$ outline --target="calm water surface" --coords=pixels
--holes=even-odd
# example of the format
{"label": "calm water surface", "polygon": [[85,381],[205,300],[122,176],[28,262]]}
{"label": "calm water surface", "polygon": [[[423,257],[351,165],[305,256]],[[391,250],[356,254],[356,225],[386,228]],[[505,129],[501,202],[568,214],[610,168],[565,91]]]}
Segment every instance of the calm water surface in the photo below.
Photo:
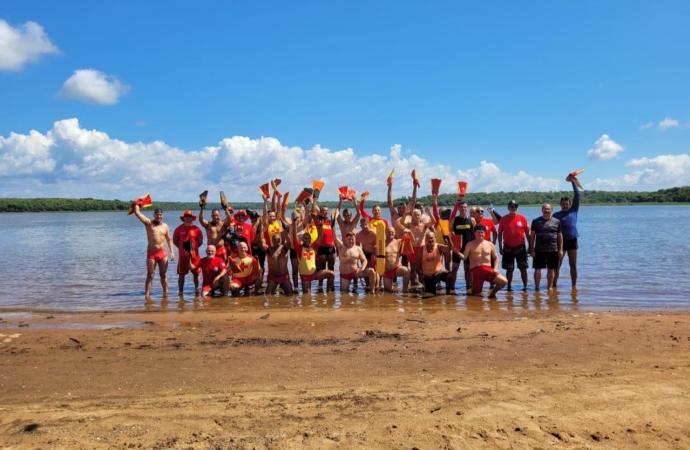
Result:
{"label": "calm water surface", "polygon": [[[423,299],[414,296],[315,294],[306,298],[265,297],[214,299],[209,303],[192,302],[193,286],[189,278],[186,287],[187,302],[182,307],[174,294],[169,303],[160,301],[161,293],[157,275],[154,284],[155,305],[145,305],[143,297],[146,240],[144,228],[136,218],[117,212],[0,214],[0,253],[4,256],[0,269],[0,310],[85,310],[211,308],[225,309],[246,306],[298,308],[307,307],[342,308],[394,308],[407,310],[432,305],[445,308],[489,310],[521,309],[525,310],[597,308],[632,309],[655,308],[690,309],[690,242],[684,225],[690,224],[690,206],[588,206],[580,209],[579,290],[571,294],[567,262],[562,269],[559,293],[549,295],[533,291],[531,268],[529,292],[500,292],[497,302],[469,298],[464,295]],[[172,262],[168,274],[172,294],[176,292],[176,263]],[[541,214],[537,208],[521,208],[520,212],[530,220]],[[173,229],[179,222],[179,212],[166,212],[166,219]],[[462,288],[463,279],[460,273],[457,288]],[[516,286],[522,286],[516,270]]]}

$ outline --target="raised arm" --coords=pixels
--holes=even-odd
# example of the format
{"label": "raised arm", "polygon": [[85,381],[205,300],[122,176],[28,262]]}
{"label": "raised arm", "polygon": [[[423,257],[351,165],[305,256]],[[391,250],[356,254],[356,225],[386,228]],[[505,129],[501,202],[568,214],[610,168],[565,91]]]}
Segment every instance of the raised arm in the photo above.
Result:
{"label": "raised arm", "polygon": [[208,221],[205,220],[204,215],[205,207],[202,205],[200,205],[199,216],[199,223],[205,228],[209,227],[208,226]]}
{"label": "raised arm", "polygon": [[137,203],[134,203],[134,213],[137,218],[146,226],[150,226],[152,221],[141,212],[140,207]]}
{"label": "raised arm", "polygon": [[570,209],[576,212],[579,210],[580,202],[580,191],[577,186],[575,182],[576,181],[571,181],[574,193],[573,200],[573,202]]}
{"label": "raised arm", "polygon": [[395,220],[397,216],[397,212],[394,207],[392,199],[392,187],[393,181],[391,177],[389,177],[387,181],[387,204],[389,209],[391,220],[393,221]]}
{"label": "raised arm", "polygon": [[171,237],[169,228],[167,228],[165,235],[166,240],[170,251],[170,256],[171,254],[170,260],[173,261],[175,260],[175,255],[173,239]]}

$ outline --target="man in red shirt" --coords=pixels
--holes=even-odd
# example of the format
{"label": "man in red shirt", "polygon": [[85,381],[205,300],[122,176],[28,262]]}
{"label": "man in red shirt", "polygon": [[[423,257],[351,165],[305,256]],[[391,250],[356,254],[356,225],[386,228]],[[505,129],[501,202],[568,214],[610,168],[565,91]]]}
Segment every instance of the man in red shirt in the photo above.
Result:
{"label": "man in red shirt", "polygon": [[228,291],[228,280],[226,264],[223,258],[216,256],[216,247],[213,245],[208,245],[206,251],[207,256],[196,262],[192,262],[192,267],[200,270],[203,276],[202,289],[202,296],[213,296],[215,291],[219,289],[221,296],[226,296]]}
{"label": "man in red shirt", "polygon": [[492,220],[485,217],[484,214],[484,210],[481,206],[477,206],[473,208],[472,214],[475,220],[475,224],[479,224],[484,225],[486,230],[484,234],[484,239],[496,244],[497,232],[494,224]]}
{"label": "man in red shirt", "polygon": [[174,230],[173,237],[173,242],[178,249],[179,259],[177,268],[179,293],[183,294],[185,279],[186,274],[191,270],[195,287],[195,294],[199,295],[199,281],[198,279],[199,269],[194,269],[190,266],[193,259],[197,265],[199,257],[198,250],[203,242],[203,234],[200,228],[193,224],[196,219],[191,210],[186,210],[180,218],[184,222]]}
{"label": "man in red shirt", "polygon": [[514,200],[510,200],[507,205],[509,213],[501,217],[499,224],[498,239],[499,251],[502,256],[502,268],[506,270],[506,277],[508,281],[507,288],[508,292],[512,290],[512,280],[515,263],[517,260],[517,266],[520,271],[523,284],[523,291],[527,290],[527,260],[526,239],[528,238],[530,230],[528,221],[523,215],[516,213],[519,205]]}

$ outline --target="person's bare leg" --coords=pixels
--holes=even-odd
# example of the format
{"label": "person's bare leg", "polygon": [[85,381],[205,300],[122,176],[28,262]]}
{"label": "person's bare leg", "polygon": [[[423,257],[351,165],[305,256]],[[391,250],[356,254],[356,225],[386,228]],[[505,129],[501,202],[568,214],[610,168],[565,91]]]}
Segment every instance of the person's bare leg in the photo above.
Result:
{"label": "person's bare leg", "polygon": [[293,285],[297,290],[299,286],[298,273],[298,263],[296,258],[290,258],[290,262],[292,271],[291,273]]}
{"label": "person's bare leg", "polygon": [[267,284],[267,287],[265,293],[267,295],[275,295],[278,285],[274,282],[269,280]]}
{"label": "person's bare leg", "polygon": [[405,267],[402,266],[397,269],[396,275],[398,276],[402,276],[403,278],[403,282],[402,291],[403,293],[407,293],[409,288],[410,280],[409,270]]}
{"label": "person's bare leg", "polygon": [[351,282],[352,281],[341,278],[340,281],[340,292],[343,293],[348,293],[350,286]]}
{"label": "person's bare leg", "polygon": [[395,292],[393,288],[393,280],[389,278],[385,278],[384,276],[383,281],[384,292]]}
{"label": "person's bare leg", "polygon": [[457,278],[457,274],[459,270],[460,263],[457,263],[453,262],[451,266],[451,270],[448,275],[448,282],[453,286],[457,285],[456,284]]}
{"label": "person's bare leg", "polygon": [[571,279],[572,287],[576,289],[578,275],[577,268],[577,249],[571,249],[567,251],[570,270]]}
{"label": "person's bare leg", "polygon": [[514,266],[513,268],[507,269],[506,269],[507,289],[508,291],[512,291],[512,283],[514,270]]}
{"label": "person's bare leg", "polygon": [[489,294],[489,298],[496,298],[496,293],[501,289],[507,285],[508,281],[505,277],[499,274],[494,279],[494,286],[491,290]]}
{"label": "person's bare leg", "polygon": [[554,281],[555,269],[548,269],[547,267],[547,288],[550,290],[555,288],[554,283]]}
{"label": "person's bare leg", "polygon": [[[333,271],[335,270],[335,266],[336,256],[335,254],[330,254],[327,258],[327,266],[328,270]],[[327,282],[327,290],[331,292],[335,291],[334,284],[334,279],[328,279]]]}
{"label": "person's bare leg", "polygon": [[198,295],[199,293],[199,275],[197,272],[193,272],[193,280],[195,288],[195,295]]}
{"label": "person's bare leg", "polygon": [[523,291],[525,291],[527,290],[528,278],[527,268],[519,268],[523,285]]}
{"label": "person's bare leg", "polygon": [[152,289],[153,277],[155,266],[155,261],[151,259],[147,259],[146,263],[147,267],[147,270],[145,282],[145,297],[150,297]]}
{"label": "person's bare leg", "polygon": [[285,295],[293,295],[293,291],[291,283],[288,281],[285,282],[280,284],[280,286],[283,291]]}
{"label": "person's bare leg", "polygon": [[[326,269],[326,255],[317,255],[316,260],[316,266],[317,272],[321,270]],[[323,278],[319,278],[321,279],[318,279],[318,287],[317,292],[322,292],[323,290]]]}
{"label": "person's bare leg", "polygon": [[158,263],[160,281],[163,292],[163,296],[166,297],[168,296],[168,282],[167,278],[168,262],[167,258]]}
{"label": "person's bare leg", "polygon": [[185,279],[185,275],[178,275],[178,289],[180,294],[182,294],[184,289]]}
{"label": "person's bare leg", "polygon": [[363,275],[367,277],[371,286],[372,286],[371,292],[374,293],[376,292],[377,283],[377,279],[378,277],[376,271],[372,268],[367,268],[363,273]]}
{"label": "person's bare leg", "polygon": [[534,269],[534,276],[535,290],[538,291],[540,290],[541,270],[542,269]]}

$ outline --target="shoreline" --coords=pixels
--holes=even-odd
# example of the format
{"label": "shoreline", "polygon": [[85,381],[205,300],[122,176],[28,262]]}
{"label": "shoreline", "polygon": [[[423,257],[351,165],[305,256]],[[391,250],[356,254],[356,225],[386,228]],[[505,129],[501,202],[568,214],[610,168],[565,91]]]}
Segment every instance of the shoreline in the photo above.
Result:
{"label": "shoreline", "polygon": [[[503,311],[475,312],[425,308],[396,313],[378,309],[338,309],[266,310],[249,308],[230,311],[149,312],[60,314],[27,322],[30,326],[17,329],[0,328],[0,441],[9,447],[170,448],[530,448],[557,445],[564,448],[688,448],[690,438],[690,311],[572,311],[515,313]],[[92,328],[42,328],[39,323],[68,323],[75,317]],[[102,327],[129,323],[137,326]]]}

